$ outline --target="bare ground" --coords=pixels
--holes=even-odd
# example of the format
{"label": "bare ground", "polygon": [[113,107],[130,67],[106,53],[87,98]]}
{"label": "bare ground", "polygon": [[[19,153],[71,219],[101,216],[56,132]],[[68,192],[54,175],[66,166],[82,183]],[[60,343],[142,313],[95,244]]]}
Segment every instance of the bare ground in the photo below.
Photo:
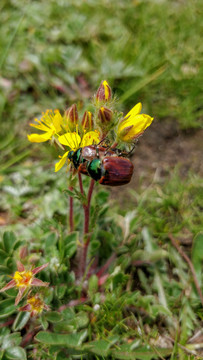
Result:
{"label": "bare ground", "polygon": [[202,142],[203,134],[203,130],[198,130],[187,133],[179,130],[175,122],[170,120],[160,123],[154,123],[138,141],[134,154],[131,160],[133,161],[135,168],[135,173],[134,178],[132,181],[137,184],[141,176],[146,184],[151,182],[154,176],[163,178],[167,177],[176,166],[178,166],[180,173],[183,178],[187,176],[188,172],[191,171],[202,176],[203,174],[203,166],[202,162],[203,150]]}

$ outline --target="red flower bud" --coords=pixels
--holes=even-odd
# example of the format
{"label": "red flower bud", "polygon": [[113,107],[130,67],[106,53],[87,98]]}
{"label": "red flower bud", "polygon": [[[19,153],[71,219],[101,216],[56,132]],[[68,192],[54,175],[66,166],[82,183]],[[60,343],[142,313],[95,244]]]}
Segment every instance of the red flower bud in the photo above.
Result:
{"label": "red flower bud", "polygon": [[87,131],[91,131],[93,128],[93,116],[91,112],[87,111],[85,111],[85,112],[82,119],[82,128]]}
{"label": "red flower bud", "polygon": [[67,118],[67,123],[69,131],[74,131],[76,126],[78,122],[78,113],[76,104],[73,104],[72,106],[68,108],[65,112],[66,120]]}
{"label": "red flower bud", "polygon": [[98,114],[98,117],[102,124],[105,125],[109,124],[111,121],[113,116],[113,112],[109,109],[105,107],[101,107]]}
{"label": "red flower bud", "polygon": [[112,96],[112,92],[110,87],[106,80],[102,81],[97,91],[96,95],[96,99],[99,101],[107,101],[111,100]]}

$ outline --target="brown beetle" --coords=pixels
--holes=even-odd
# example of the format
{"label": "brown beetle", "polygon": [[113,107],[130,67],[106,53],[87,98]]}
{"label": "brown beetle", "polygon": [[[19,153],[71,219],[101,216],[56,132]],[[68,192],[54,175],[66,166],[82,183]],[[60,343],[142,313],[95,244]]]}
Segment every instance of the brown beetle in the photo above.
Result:
{"label": "brown beetle", "polygon": [[110,149],[104,146],[96,146],[92,145],[79,149],[75,152],[69,152],[69,158],[72,162],[75,168],[83,174],[87,175],[91,177],[102,185],[117,186],[124,185],[130,182],[133,172],[134,167],[131,161],[125,157],[119,156],[124,154],[118,149]]}

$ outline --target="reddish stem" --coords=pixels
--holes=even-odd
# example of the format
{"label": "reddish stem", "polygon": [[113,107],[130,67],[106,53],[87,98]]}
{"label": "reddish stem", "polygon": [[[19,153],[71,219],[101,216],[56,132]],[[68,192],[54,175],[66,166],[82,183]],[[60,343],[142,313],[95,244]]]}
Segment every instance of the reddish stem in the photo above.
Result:
{"label": "reddish stem", "polygon": [[59,307],[58,310],[60,312],[64,310],[69,307],[73,307],[83,303],[88,300],[86,299],[88,298],[82,297],[79,299],[72,300],[67,304],[65,304]]}
{"label": "reddish stem", "polygon": [[[90,210],[90,205],[93,192],[94,185],[95,181],[92,179],[90,183],[90,185],[87,200],[87,205],[84,210],[85,212],[85,216],[84,231],[84,235],[87,234],[88,234],[89,230]],[[82,258],[83,270],[83,275],[84,273],[86,268],[87,256],[88,249],[90,240],[90,236],[88,236],[83,248]]]}
{"label": "reddish stem", "polygon": [[81,194],[83,195],[84,193],[82,179],[81,173],[79,171],[78,173],[79,185]]}
{"label": "reddish stem", "polygon": [[111,147],[111,149],[113,149],[117,147],[118,143],[119,142],[115,142]]}
{"label": "reddish stem", "polygon": [[[73,210],[73,198],[74,197],[70,196],[69,201],[69,224],[70,232],[73,232],[74,230],[74,225]],[[73,189],[73,187],[71,186],[69,186],[69,190],[72,191]]]}
{"label": "reddish stem", "polygon": [[96,274],[98,277],[98,278],[102,277],[102,276],[112,263],[116,258],[116,254],[112,254],[111,256],[106,262],[99,270]]}
{"label": "reddish stem", "polygon": [[[94,185],[95,181],[92,179],[91,178],[87,199],[87,204],[83,204],[84,214],[84,238],[89,233],[89,229],[90,211],[90,205],[93,192]],[[81,254],[80,263],[79,262],[80,268],[79,274],[80,272],[80,277],[84,275],[86,269],[87,255],[90,240],[90,236],[88,236],[85,242],[84,242]],[[84,191],[83,186],[81,173],[78,172],[79,185],[80,189],[82,195],[84,195]]]}

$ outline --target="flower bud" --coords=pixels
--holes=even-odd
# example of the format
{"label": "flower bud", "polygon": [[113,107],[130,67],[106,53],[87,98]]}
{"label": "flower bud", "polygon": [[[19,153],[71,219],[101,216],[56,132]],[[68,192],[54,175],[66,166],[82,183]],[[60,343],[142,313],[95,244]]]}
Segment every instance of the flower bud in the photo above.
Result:
{"label": "flower bud", "polygon": [[76,104],[74,104],[66,110],[65,113],[66,120],[68,129],[70,130],[68,131],[75,131],[76,126],[78,122],[78,113]]}
{"label": "flower bud", "polygon": [[111,100],[112,96],[112,92],[110,87],[106,80],[102,81],[97,91],[96,95],[96,99],[99,101],[107,101]]}
{"label": "flower bud", "polygon": [[101,126],[104,125],[108,125],[111,121],[113,117],[113,111],[105,107],[101,107],[98,114],[98,117],[102,124]]}
{"label": "flower bud", "polygon": [[130,111],[120,123],[118,127],[117,136],[118,140],[129,143],[133,142],[137,137],[139,137],[152,122],[153,118],[148,115],[144,114],[140,114],[141,109],[142,107],[141,103],[139,103],[133,107]]}
{"label": "flower bud", "polygon": [[91,112],[87,111],[85,111],[85,112],[82,119],[82,128],[87,131],[91,131],[93,128],[93,116]]}

